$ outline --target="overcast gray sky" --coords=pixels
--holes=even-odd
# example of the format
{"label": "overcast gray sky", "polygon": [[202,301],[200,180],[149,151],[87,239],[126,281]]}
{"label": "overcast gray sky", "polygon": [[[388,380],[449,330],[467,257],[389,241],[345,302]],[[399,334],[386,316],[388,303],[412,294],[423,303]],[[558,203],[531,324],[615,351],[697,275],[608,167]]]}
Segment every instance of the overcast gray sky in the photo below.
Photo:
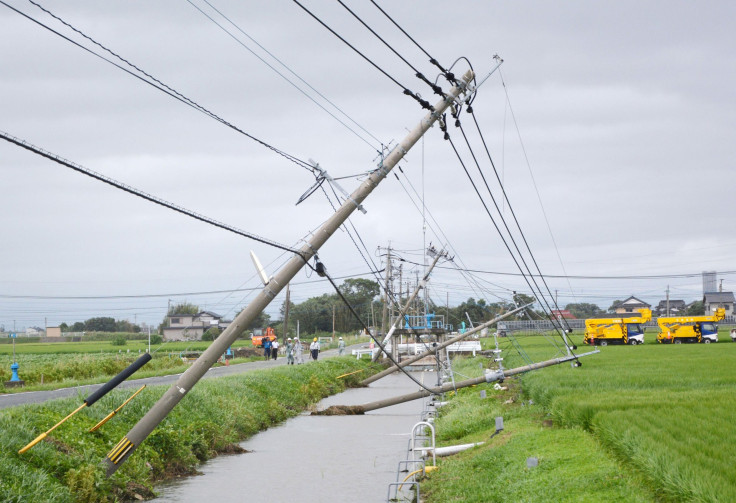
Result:
{"label": "overcast gray sky", "polygon": [[[560,304],[594,301],[604,308],[632,294],[653,304],[662,299],[669,284],[672,298],[693,301],[702,295],[701,277],[673,277],[708,270],[733,272],[736,246],[733,199],[736,120],[736,61],[733,25],[736,9],[731,2],[536,2],[412,1],[379,3],[432,56],[461,75],[471,63],[480,78],[490,73],[497,53],[505,64],[479,88],[473,107],[517,217],[543,274],[593,276],[665,276],[645,279],[547,279]],[[380,143],[398,142],[425,112],[396,85],[344,45],[293,2],[190,1],[71,1],[40,4],[110,49],[244,131],[302,160],[313,159],[337,178],[373,170]],[[298,207],[295,203],[314,181],[311,174],[257,143],[159,91],[0,4],[0,130],[81,165],[199,213],[291,246],[324,221],[333,210],[319,190]],[[288,258],[282,252],[161,208],[3,141],[0,145],[2,256],[0,263],[0,321],[6,328],[80,321],[96,315],[158,324],[169,302],[188,301],[230,317],[250,298],[248,292],[197,294],[259,287],[248,253],[254,249],[271,274]],[[364,203],[369,213],[351,218],[377,267],[383,267],[377,248],[392,244],[405,259],[421,263],[424,243],[449,244],[461,268],[509,273],[519,273],[440,129],[433,127],[402,164],[401,184],[392,174]],[[337,2],[306,0],[302,3],[399,82],[434,103],[432,91]],[[457,271],[442,270],[433,277],[432,298],[439,304],[455,304],[469,297],[509,300],[511,290],[529,291],[520,277],[481,273],[473,286]],[[370,3],[351,0],[345,3],[411,63],[434,81],[437,68]],[[319,254],[333,277],[365,274],[370,270],[345,232],[338,232]],[[241,32],[255,40],[343,111],[356,135],[307,98],[307,94],[339,116],[336,110],[281,66],[279,70],[304,90],[303,94],[242,45],[278,65]],[[26,0],[8,0],[8,4],[98,53],[104,52]],[[300,272],[291,290],[296,302],[330,290],[328,285]],[[496,180],[468,113],[460,119],[487,178]],[[450,122],[450,133],[471,173],[477,171],[459,130]],[[432,216],[424,235],[420,201],[409,184],[423,197]],[[734,290],[736,275],[720,274],[725,290]],[[350,192],[360,180],[350,178],[339,181]],[[199,7],[233,34],[229,35],[194,7]],[[128,295],[117,299],[63,299]],[[279,295],[269,312],[275,313],[283,300]],[[210,8],[223,12],[242,32]]]}

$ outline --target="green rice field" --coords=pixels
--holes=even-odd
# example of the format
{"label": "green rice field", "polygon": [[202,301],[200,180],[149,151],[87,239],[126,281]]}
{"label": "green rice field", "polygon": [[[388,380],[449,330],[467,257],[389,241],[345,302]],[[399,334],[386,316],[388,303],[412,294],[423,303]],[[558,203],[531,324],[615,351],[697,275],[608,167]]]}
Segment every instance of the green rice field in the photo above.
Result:
{"label": "green rice field", "polygon": [[[440,471],[429,478],[430,501],[603,501],[736,502],[736,346],[725,333],[718,344],[660,345],[649,331],[646,344],[638,346],[607,346],[601,352],[581,359],[582,367],[573,368],[568,363],[525,374],[520,379],[508,380],[509,392],[489,392],[514,403],[479,400],[475,391],[458,394],[458,405],[448,408],[437,422],[438,436],[445,445],[487,439],[492,430],[494,413],[507,418],[507,429],[491,445],[442,461]],[[548,338],[529,336],[516,339],[525,354],[536,361],[554,357],[556,351]],[[476,483],[465,480],[462,490],[467,496],[454,500],[461,488],[447,492],[455,476],[485,467],[488,475]],[[506,368],[527,364],[508,340],[501,340]],[[540,471],[529,470],[523,465],[527,455],[540,455]],[[578,354],[596,349],[580,346]]]}

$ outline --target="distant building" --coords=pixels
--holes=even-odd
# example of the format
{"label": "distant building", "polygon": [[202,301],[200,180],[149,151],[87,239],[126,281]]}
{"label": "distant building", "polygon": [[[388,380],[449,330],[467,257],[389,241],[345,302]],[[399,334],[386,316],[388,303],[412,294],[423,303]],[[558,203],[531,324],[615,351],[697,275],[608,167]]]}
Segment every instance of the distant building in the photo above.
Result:
{"label": "distant building", "polygon": [[668,300],[661,300],[653,311],[653,315],[657,317],[662,316],[681,316],[687,313],[687,303],[683,300],[677,300],[669,299],[669,312],[668,314],[667,307]]}
{"label": "distant building", "polygon": [[168,316],[169,326],[163,329],[163,340],[201,340],[203,334],[209,329],[214,327],[222,331],[232,322],[229,320],[223,320],[221,316],[210,311],[202,311],[196,314],[173,314]]}
{"label": "distant building", "polygon": [[704,271],[702,273],[703,293],[713,292],[717,291],[717,271]]}
{"label": "distant building", "polygon": [[25,331],[26,335],[30,337],[41,336],[44,334],[44,329],[43,329],[39,327],[27,327]]}
{"label": "distant building", "polygon": [[61,337],[62,333],[61,332],[61,328],[59,327],[47,327],[46,330],[46,337]]}
{"label": "distant building", "polygon": [[631,296],[623,301],[620,305],[616,308],[615,313],[621,314],[630,313],[636,313],[640,309],[646,308],[647,309],[651,309],[651,305],[633,296]]}
{"label": "distant building", "polygon": [[569,310],[551,310],[552,317],[555,319],[571,319],[569,320],[577,319]]}
{"label": "distant building", "polygon": [[734,304],[736,300],[734,296],[733,292],[705,292],[703,299],[704,309],[706,315],[711,314],[715,308],[721,307],[725,309],[726,316],[734,315]]}

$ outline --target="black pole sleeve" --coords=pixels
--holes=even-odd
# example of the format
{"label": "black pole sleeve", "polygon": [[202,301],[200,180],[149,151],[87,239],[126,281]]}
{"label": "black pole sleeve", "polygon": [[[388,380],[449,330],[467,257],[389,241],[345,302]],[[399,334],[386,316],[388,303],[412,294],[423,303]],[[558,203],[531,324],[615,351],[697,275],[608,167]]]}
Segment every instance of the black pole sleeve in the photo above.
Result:
{"label": "black pole sleeve", "polygon": [[87,397],[84,401],[88,407],[92,405],[98,400],[125,380],[149,361],[152,357],[150,353],[145,353],[125,369],[101,387]]}

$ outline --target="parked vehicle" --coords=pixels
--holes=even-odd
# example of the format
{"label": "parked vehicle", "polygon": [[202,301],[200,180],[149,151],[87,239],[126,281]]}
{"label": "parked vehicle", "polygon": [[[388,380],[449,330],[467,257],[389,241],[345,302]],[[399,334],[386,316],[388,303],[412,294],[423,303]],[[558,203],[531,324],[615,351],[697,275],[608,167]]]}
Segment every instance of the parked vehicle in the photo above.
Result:
{"label": "parked vehicle", "polygon": [[659,343],[672,343],[676,344],[685,343],[706,343],[718,342],[718,327],[716,322],[723,320],[725,317],[725,309],[721,308],[717,308],[712,315],[675,317],[662,317],[658,318],[658,323],[660,330],[657,339]]}
{"label": "parked vehicle", "polygon": [[264,339],[268,338],[269,340],[273,341],[277,338],[274,331],[271,327],[267,327],[264,331],[259,331],[260,333],[255,334],[251,336],[252,347],[262,347]]}
{"label": "parked vehicle", "polygon": [[586,328],[584,338],[584,343],[592,345],[597,345],[606,346],[610,344],[616,344],[620,345],[624,344],[635,345],[644,343],[644,333],[645,329],[642,325],[651,320],[651,309],[639,309],[639,317],[597,318],[586,319]]}

